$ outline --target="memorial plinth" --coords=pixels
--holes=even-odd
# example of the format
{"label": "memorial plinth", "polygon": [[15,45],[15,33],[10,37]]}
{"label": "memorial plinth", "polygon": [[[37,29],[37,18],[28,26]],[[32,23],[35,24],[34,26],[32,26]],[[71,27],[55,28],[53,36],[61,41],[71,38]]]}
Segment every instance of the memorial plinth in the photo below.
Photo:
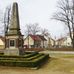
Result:
{"label": "memorial plinth", "polygon": [[5,49],[4,54],[7,55],[18,55],[22,52],[20,52],[23,48],[23,36],[20,31],[19,18],[18,8],[18,4],[16,2],[14,3],[13,3],[11,17],[11,19],[9,28],[6,34],[5,35]]}

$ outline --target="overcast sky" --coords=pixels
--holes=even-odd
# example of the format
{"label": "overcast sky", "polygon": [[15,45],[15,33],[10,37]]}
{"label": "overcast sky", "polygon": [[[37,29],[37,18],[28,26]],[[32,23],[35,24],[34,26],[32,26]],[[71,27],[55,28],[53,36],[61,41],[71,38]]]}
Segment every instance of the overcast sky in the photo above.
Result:
{"label": "overcast sky", "polygon": [[0,10],[3,10],[4,11],[6,7],[14,2],[17,2],[19,6],[19,10],[20,24],[22,30],[22,34],[24,32],[23,29],[24,29],[26,24],[35,23],[39,23],[40,27],[48,29],[52,37],[56,37],[54,36],[59,37],[64,34],[65,29],[63,23],[57,22],[59,21],[51,20],[51,19],[54,12],[56,12],[57,8],[56,10],[57,6],[57,1],[59,0],[0,0]]}

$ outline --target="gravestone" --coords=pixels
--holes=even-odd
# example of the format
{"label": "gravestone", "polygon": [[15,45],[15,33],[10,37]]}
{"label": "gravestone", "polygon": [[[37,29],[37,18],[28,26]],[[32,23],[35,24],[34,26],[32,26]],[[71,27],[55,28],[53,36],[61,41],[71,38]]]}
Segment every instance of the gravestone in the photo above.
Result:
{"label": "gravestone", "polygon": [[19,55],[20,54],[22,49],[23,49],[23,36],[20,31],[19,18],[18,8],[18,4],[16,2],[14,3],[13,3],[11,17],[11,19],[9,28],[6,34],[5,35],[5,49],[4,54],[7,55]]}

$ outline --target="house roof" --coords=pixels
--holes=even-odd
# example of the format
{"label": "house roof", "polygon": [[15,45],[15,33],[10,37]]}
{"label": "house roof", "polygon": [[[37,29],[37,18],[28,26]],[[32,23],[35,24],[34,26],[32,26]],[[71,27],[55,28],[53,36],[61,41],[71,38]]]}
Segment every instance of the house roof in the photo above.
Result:
{"label": "house roof", "polygon": [[39,36],[42,41],[48,41],[43,37],[45,36],[37,35],[38,36]]}
{"label": "house roof", "polygon": [[40,37],[36,35],[29,35],[33,40],[37,41],[41,41]]}
{"label": "house roof", "polygon": [[45,36],[37,35],[31,35],[30,33],[29,37],[30,35],[32,39],[38,41],[48,41],[43,37]]}
{"label": "house roof", "polygon": [[0,35],[0,39],[4,42],[5,42],[5,37],[1,36]]}
{"label": "house roof", "polygon": [[48,38],[51,39],[53,41],[54,41],[56,40],[52,38]]}
{"label": "house roof", "polygon": [[64,37],[57,40],[58,41],[62,41],[66,40],[66,37]]}

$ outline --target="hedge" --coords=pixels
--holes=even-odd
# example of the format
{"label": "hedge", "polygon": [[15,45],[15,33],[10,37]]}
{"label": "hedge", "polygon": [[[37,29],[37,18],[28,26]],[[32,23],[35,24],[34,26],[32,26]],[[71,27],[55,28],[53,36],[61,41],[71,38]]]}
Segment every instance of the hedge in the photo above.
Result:
{"label": "hedge", "polygon": [[12,60],[21,61],[19,60],[24,61],[29,61],[42,56],[44,54],[38,54],[36,55],[31,57],[25,58],[5,58],[1,57],[0,60]]}
{"label": "hedge", "polygon": [[25,55],[14,56],[2,55],[0,55],[0,59],[1,57],[6,58],[28,58],[34,56],[38,54],[37,52],[31,52],[33,53],[27,52],[25,53],[23,54]]}
{"label": "hedge", "polygon": [[0,60],[0,65],[5,66],[13,66],[26,67],[38,67],[47,60],[48,60],[49,56],[50,55],[42,55],[38,57],[33,59],[34,60],[27,61],[15,60],[7,60],[9,59],[5,60]]}

